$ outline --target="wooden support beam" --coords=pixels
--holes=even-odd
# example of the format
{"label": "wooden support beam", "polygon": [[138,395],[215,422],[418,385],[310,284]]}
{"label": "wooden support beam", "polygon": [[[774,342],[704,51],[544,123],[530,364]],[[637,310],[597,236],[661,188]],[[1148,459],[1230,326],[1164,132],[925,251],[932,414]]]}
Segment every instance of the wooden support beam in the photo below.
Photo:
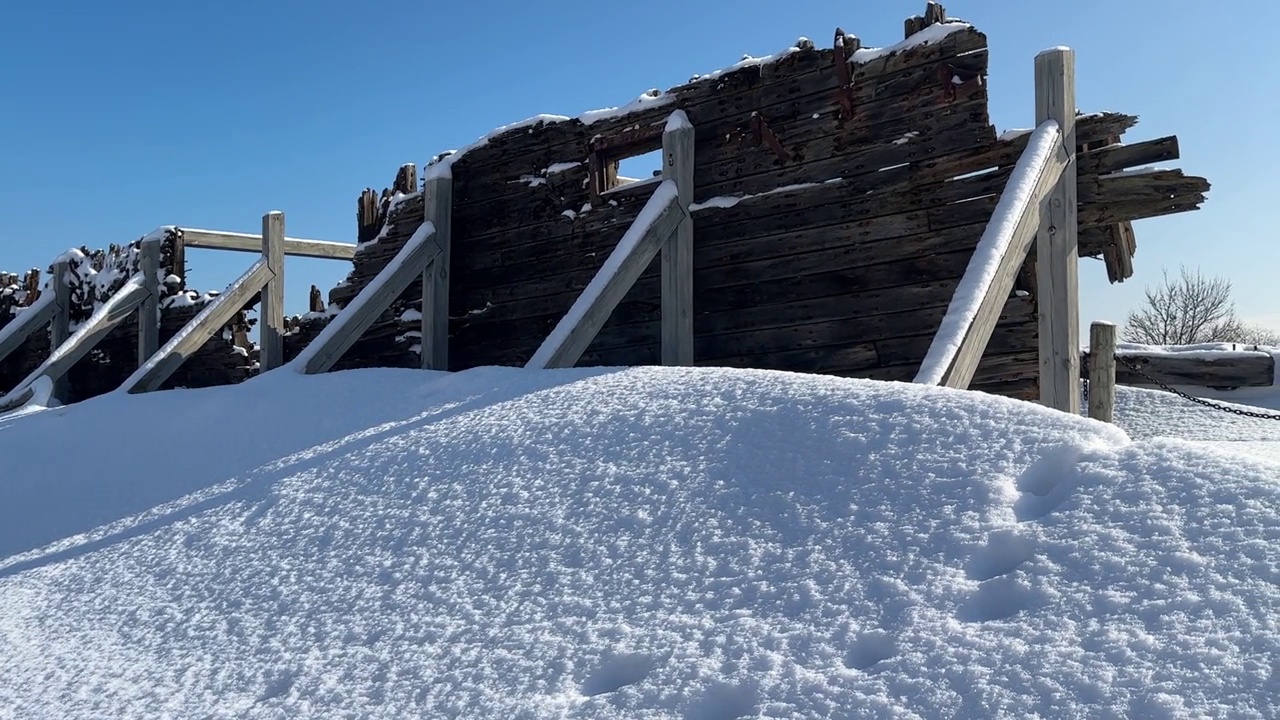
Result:
{"label": "wooden support beam", "polygon": [[915,381],[967,390],[1037,235],[1041,222],[1043,200],[1058,182],[1068,157],[1062,149],[1060,129],[1053,122],[1037,127],[1023,155],[1017,161],[1008,186],[1002,194],[933,341]]}
{"label": "wooden support beam", "polygon": [[1105,422],[1113,422],[1115,399],[1116,373],[1116,328],[1114,324],[1096,321],[1091,324],[1090,336],[1088,413],[1091,418]]}
{"label": "wooden support beam", "polygon": [[539,369],[572,367],[585,351],[613,311],[687,215],[680,206],[678,189],[673,181],[666,180],[659,186],[603,265],[565,315],[525,366]]}
{"label": "wooden support beam", "polygon": [[[70,319],[71,291],[66,277],[71,273],[68,261],[61,260],[54,263],[50,280],[51,288],[55,298],[54,314],[50,322],[50,349],[51,357],[70,337]],[[68,386],[65,376],[52,378],[54,386],[50,397],[63,402],[68,396]]]}
{"label": "wooden support beam", "polygon": [[148,293],[138,311],[137,367],[141,367],[159,348],[160,311],[159,307],[160,267],[160,253],[161,249],[159,237],[149,236],[139,243],[139,267],[142,285]]}
{"label": "wooden support beam", "polygon": [[[227,250],[243,252],[260,253],[262,246],[261,235],[257,234],[182,228],[181,233],[186,247]],[[355,257],[356,246],[348,243],[292,238],[285,237],[284,242],[284,255],[289,256],[349,260]]]}
{"label": "wooden support beam", "polygon": [[147,296],[147,290],[142,284],[140,277],[134,276],[113,295],[64,342],[60,344],[42,364],[33,371],[10,393],[8,397],[17,395],[32,385],[39,377],[47,377],[56,385],[76,363],[84,357],[116,327],[139,307]]}
{"label": "wooden support beam", "polygon": [[271,274],[262,290],[259,314],[260,344],[259,354],[260,372],[266,372],[282,365],[284,356],[284,335],[286,331],[284,320],[284,247],[285,220],[283,212],[273,211],[263,216],[260,243],[262,258]]}
{"label": "wooden support beam", "polygon": [[1077,174],[1074,158],[1076,148],[1075,51],[1060,47],[1041,52],[1035,59],[1036,122],[1056,121],[1061,131],[1063,147],[1070,157],[1057,184],[1048,196],[1041,218],[1036,250],[1039,328],[1039,352],[1041,403],[1072,414],[1080,413],[1080,386],[1078,304],[1078,269]]}
{"label": "wooden support beam", "polygon": [[303,374],[316,374],[327,372],[408,286],[425,271],[432,262],[444,252],[435,241],[435,227],[425,221],[390,262],[379,273],[324,329],[321,333],[292,363],[301,367]]}
{"label": "wooden support beam", "polygon": [[40,296],[34,304],[24,309],[12,320],[0,330],[0,362],[17,349],[36,331],[44,327],[54,318],[56,306],[54,293],[47,293]]}
{"label": "wooden support beam", "polygon": [[449,289],[452,200],[452,174],[444,173],[427,178],[424,187],[424,220],[434,226],[434,242],[438,250],[422,275],[422,301],[420,355],[422,369],[447,370],[449,354]]}
{"label": "wooden support beam", "polygon": [[693,201],[695,129],[681,109],[671,115],[663,136],[663,178],[675,182],[678,195],[678,204],[684,216],[676,230],[661,248],[661,356],[663,365],[693,365],[694,359],[693,306],[693,258],[694,230],[690,206]]}
{"label": "wooden support beam", "polygon": [[271,272],[264,257],[256,262],[222,294],[210,303],[162,347],[141,367],[123,383],[122,388],[131,394],[155,391],[193,354],[199,350],[210,337],[227,325],[236,314],[249,303],[254,295],[259,293],[271,277]]}

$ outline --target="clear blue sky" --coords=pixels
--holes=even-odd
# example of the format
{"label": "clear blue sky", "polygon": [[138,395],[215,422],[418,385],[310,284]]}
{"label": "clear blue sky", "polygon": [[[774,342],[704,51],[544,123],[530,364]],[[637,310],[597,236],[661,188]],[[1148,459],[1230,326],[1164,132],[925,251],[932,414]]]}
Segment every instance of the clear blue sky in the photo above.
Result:
{"label": "clear blue sky", "polygon": [[[410,2],[375,5],[313,1],[199,3],[148,2],[92,3],[20,3],[7,8],[0,29],[0,159],[0,269],[43,267],[65,247],[127,242],[162,224],[257,232],[264,211],[283,209],[291,236],[353,241],[355,197],[364,186],[388,186],[397,166],[470,141],[492,128],[539,113],[567,114],[624,103],[650,87],[665,88],[740,59],[783,49],[801,35],[827,45],[837,24],[875,47],[901,40],[903,18],[923,11],[924,0],[765,2],[654,0],[643,2]],[[1083,110],[1119,110],[1143,116],[1131,140],[1178,134],[1183,155],[1177,165],[1214,183],[1205,209],[1192,214],[1138,222],[1137,277],[1120,286],[1109,286],[1100,261],[1081,264],[1082,318],[1120,321],[1163,267],[1184,264],[1231,278],[1244,316],[1280,329],[1274,190],[1280,143],[1273,129],[1279,98],[1280,54],[1272,37],[1280,12],[1275,3],[1213,3],[1095,0],[1071,3],[965,0],[948,4],[949,13],[975,23],[990,36],[992,117],[999,130],[1033,124],[1032,59],[1038,50],[1063,43],[1078,51],[1078,102]],[[286,302],[291,312],[303,309],[311,282],[329,289],[347,272],[345,263],[290,259]],[[248,265],[251,255],[193,250],[191,282],[200,289],[221,288]]]}

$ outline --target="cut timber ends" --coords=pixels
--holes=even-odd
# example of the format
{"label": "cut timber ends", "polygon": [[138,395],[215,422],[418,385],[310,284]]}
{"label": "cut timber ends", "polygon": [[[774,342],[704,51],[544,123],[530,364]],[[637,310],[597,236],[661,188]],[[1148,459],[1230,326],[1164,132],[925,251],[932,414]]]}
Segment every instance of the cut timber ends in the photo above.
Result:
{"label": "cut timber ends", "polygon": [[1114,324],[1102,322],[1093,322],[1091,326],[1090,339],[1089,372],[1089,396],[1088,407],[1089,417],[1108,423],[1113,422],[1115,399],[1116,373],[1116,328]]}
{"label": "cut timber ends", "polygon": [[190,356],[200,349],[209,338],[223,327],[262,290],[272,275],[264,257],[257,261],[221,295],[211,302],[132,375],[121,386],[127,393],[134,394],[157,390]]}
{"label": "cut timber ends", "polygon": [[646,204],[643,210],[567,313],[526,364],[527,368],[544,369],[572,367],[583,354],[613,311],[687,215],[680,206],[676,183],[665,179]]}
{"label": "cut timber ends", "polygon": [[425,271],[430,274],[430,266],[444,251],[435,241],[436,230],[430,222],[424,222],[394,258],[325,328],[317,338],[293,361],[304,374],[317,374],[327,372],[391,304],[405,288]]}
{"label": "cut timber ends", "polygon": [[1042,404],[1072,414],[1080,413],[1080,386],[1078,304],[1078,239],[1076,149],[1075,53],[1071,49],[1060,47],[1041,52],[1035,59],[1036,122],[1055,121],[1061,129],[1063,149],[1070,156],[1058,182],[1049,194],[1041,217],[1036,246],[1040,389]]}

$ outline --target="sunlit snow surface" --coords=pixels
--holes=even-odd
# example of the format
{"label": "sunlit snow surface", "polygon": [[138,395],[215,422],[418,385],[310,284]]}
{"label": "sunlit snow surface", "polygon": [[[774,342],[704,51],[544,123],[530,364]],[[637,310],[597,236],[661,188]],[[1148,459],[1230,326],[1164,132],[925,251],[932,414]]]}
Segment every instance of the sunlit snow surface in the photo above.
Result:
{"label": "sunlit snow surface", "polygon": [[673,369],[538,371],[483,369],[450,375],[390,370],[351,371],[307,378],[280,370],[236,387],[104,398],[0,421],[0,717],[634,718],[1089,717],[1276,716],[1280,684],[1280,490],[1276,467],[1167,440],[1131,441],[1118,429],[1004,399],[907,385],[764,372]]}

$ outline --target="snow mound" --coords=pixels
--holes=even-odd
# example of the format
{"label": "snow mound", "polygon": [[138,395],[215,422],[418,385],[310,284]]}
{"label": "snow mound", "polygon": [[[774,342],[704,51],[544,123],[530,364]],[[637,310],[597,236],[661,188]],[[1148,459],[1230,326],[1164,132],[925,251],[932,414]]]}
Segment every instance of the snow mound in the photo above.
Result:
{"label": "snow mound", "polygon": [[235,387],[103,398],[0,420],[0,654],[0,717],[265,717],[666,718],[722,720],[739,717],[1275,717],[1280,668],[1280,489],[1273,467],[1162,441],[1133,442],[1116,428],[1005,399],[921,386],[755,371],[660,369],[532,371],[490,368],[452,374],[377,369],[307,377],[277,371]]}

